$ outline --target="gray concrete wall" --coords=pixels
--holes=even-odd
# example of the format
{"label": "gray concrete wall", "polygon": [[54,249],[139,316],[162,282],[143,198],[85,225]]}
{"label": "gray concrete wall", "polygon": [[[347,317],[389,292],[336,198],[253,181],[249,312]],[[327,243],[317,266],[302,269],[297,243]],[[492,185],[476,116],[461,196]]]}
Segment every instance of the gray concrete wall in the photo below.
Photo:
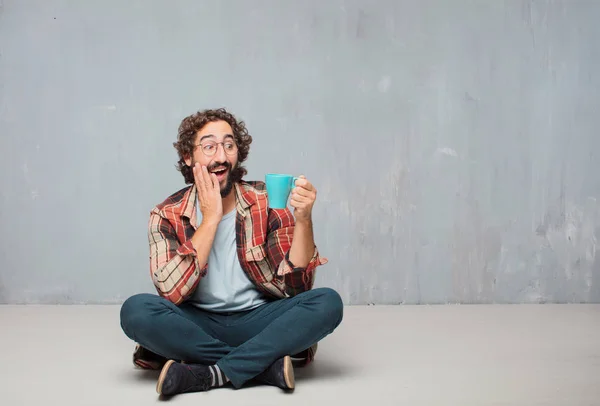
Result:
{"label": "gray concrete wall", "polygon": [[304,173],[320,190],[314,215],[318,245],[331,262],[319,271],[316,285],[337,288],[347,304],[529,302],[600,302],[600,254],[596,257],[600,232],[600,135],[600,2],[592,1],[290,1],[34,1],[0,0],[0,303],[114,303],[140,291],[153,291],[149,276],[146,228],[150,208],[183,185],[172,146],[180,119],[198,109],[225,106],[246,121],[255,140],[248,163],[249,178],[263,179],[265,172]]}

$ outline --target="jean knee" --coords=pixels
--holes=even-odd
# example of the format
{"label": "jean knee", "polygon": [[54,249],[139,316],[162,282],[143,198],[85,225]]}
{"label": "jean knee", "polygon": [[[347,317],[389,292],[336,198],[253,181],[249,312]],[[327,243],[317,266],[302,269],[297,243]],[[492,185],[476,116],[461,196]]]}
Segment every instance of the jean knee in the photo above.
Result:
{"label": "jean knee", "polygon": [[158,296],[150,294],[143,293],[134,295],[125,300],[120,309],[120,319],[121,327],[127,336],[133,339],[135,332],[141,328],[150,319],[149,306],[157,300]]}
{"label": "jean knee", "polygon": [[343,301],[341,297],[338,292],[330,288],[317,288],[320,298],[320,303],[323,308],[323,311],[326,316],[326,319],[333,324],[334,328],[338,326],[341,322],[343,318],[343,314],[344,306]]}

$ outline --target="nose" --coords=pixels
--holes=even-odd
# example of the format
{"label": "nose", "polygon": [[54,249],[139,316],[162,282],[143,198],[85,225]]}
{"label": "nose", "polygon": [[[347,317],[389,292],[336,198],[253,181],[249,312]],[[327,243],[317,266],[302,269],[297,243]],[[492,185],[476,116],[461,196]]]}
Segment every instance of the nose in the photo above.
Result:
{"label": "nose", "polygon": [[218,162],[225,162],[227,158],[225,153],[224,146],[222,143],[218,143],[220,144],[217,144],[217,149],[213,158],[213,160],[217,161]]}

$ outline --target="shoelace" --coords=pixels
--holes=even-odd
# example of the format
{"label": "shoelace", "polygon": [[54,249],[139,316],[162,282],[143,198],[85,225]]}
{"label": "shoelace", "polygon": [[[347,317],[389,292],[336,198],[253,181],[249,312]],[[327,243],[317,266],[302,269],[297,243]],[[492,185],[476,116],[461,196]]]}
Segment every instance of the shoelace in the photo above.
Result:
{"label": "shoelace", "polygon": [[194,368],[189,365],[185,365],[186,368],[191,374],[195,379],[195,382],[188,387],[191,388],[198,388],[202,390],[206,390],[210,388],[212,383],[212,376],[208,370],[204,371],[200,368]]}

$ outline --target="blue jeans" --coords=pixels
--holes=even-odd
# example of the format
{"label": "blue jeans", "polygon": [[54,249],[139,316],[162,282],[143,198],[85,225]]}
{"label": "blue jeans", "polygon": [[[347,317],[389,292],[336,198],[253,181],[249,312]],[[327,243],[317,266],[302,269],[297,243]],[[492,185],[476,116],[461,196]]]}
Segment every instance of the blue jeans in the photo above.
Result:
{"label": "blue jeans", "polygon": [[280,357],[300,353],[333,332],[343,319],[343,303],[338,293],[329,288],[317,288],[292,297],[268,302],[255,309],[238,313],[220,314],[205,311],[185,302],[178,306],[155,294],[138,294],[127,299],[121,307],[121,327],[127,336],[147,349],[168,359],[208,365],[217,364],[230,380],[235,388],[239,388],[245,383],[261,373]]}

